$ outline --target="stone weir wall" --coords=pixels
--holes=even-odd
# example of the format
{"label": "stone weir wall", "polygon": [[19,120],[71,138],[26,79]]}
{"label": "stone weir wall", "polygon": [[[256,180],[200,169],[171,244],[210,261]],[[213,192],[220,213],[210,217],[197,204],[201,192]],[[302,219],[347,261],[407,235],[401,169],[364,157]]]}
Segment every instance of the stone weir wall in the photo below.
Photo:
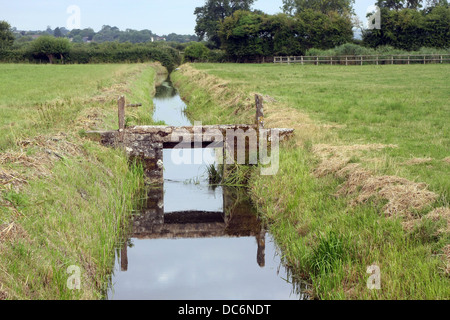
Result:
{"label": "stone weir wall", "polygon": [[88,132],[89,138],[99,142],[106,146],[124,149],[131,160],[137,159],[143,163],[148,184],[163,184],[163,168],[164,164],[163,149],[175,149],[180,148],[184,149],[201,148],[223,148],[225,157],[229,160],[225,164],[231,164],[238,160],[238,155],[245,155],[245,164],[257,164],[249,160],[252,152],[257,154],[261,138],[266,141],[265,145],[269,145],[273,142],[278,142],[288,139],[293,133],[294,129],[262,129],[255,125],[212,125],[206,126],[175,127],[171,126],[137,126],[115,131],[104,131]]}

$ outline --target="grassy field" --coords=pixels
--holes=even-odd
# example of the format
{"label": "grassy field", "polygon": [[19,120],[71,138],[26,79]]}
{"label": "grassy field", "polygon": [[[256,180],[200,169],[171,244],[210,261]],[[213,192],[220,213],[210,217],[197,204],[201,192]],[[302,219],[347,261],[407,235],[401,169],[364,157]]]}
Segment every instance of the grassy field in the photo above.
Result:
{"label": "grassy field", "polygon": [[[450,299],[450,254],[449,221],[450,171],[450,131],[447,123],[450,118],[450,65],[380,66],[322,66],[219,64],[183,65],[172,77],[189,104],[188,109],[193,119],[209,123],[251,123],[254,119],[253,92],[265,96],[266,125],[270,127],[290,127],[296,129],[296,137],[282,147],[280,169],[276,176],[264,177],[255,174],[249,183],[251,193],[283,252],[286,262],[299,279],[305,279],[312,284],[311,296],[323,299]],[[381,270],[382,290],[369,290],[367,268],[376,264]]]}
{"label": "grassy field", "polygon": [[[156,73],[162,71],[161,66],[148,64],[51,66],[47,65],[20,65],[6,64],[0,66],[0,286],[0,299],[99,299],[103,297],[113,263],[115,247],[133,204],[132,196],[142,188],[143,172],[139,166],[129,167],[127,157],[121,151],[104,148],[83,138],[83,133],[87,130],[117,129],[117,97],[124,94],[130,103],[143,103],[143,109],[127,112],[128,123],[150,123],[152,86]],[[67,286],[68,275],[67,268],[73,265],[81,269],[81,290],[70,290]]]}

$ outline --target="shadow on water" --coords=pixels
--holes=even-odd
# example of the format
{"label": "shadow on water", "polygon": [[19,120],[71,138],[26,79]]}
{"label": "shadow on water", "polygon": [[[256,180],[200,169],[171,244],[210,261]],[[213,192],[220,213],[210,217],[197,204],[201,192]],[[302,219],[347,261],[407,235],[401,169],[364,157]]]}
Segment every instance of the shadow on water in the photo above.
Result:
{"label": "shadow on water", "polygon": [[[117,251],[115,269],[107,295],[108,299],[163,300],[292,300],[305,299],[305,287],[300,283],[293,281],[288,270],[283,265],[281,254],[272,237],[258,217],[245,189],[230,187],[213,187],[209,185],[207,177],[203,175],[208,164],[215,163],[215,149],[204,150],[185,150],[192,156],[197,152],[201,152],[204,160],[202,165],[176,165],[170,161],[173,150],[164,150],[165,181],[163,187],[148,187],[144,198],[139,201],[131,223],[128,236]],[[185,105],[168,78],[157,88],[154,100],[155,108],[154,119],[177,125],[190,125],[190,121],[184,116]]]}

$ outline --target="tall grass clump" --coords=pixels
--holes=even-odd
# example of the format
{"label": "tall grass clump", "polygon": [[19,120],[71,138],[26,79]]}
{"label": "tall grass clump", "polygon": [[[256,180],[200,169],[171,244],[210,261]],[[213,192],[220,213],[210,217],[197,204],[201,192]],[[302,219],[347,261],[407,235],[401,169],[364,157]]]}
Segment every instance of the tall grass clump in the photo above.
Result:
{"label": "tall grass clump", "polygon": [[312,255],[310,259],[310,265],[312,270],[316,273],[328,273],[332,271],[338,266],[342,264],[344,260],[348,258],[350,253],[350,249],[347,238],[342,235],[340,235],[332,231],[325,234],[320,234],[317,245],[314,247]]}

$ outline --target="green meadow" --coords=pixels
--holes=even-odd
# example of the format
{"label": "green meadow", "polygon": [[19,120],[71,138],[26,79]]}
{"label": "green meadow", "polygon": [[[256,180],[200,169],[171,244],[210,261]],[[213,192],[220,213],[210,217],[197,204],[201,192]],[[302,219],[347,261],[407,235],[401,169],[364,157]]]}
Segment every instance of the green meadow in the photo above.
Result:
{"label": "green meadow", "polygon": [[[295,137],[283,145],[280,152],[280,170],[276,176],[260,176],[256,169],[249,182],[249,189],[262,217],[268,224],[295,279],[311,284],[308,292],[313,299],[450,299],[449,257],[450,131],[448,125],[450,117],[450,65],[374,66],[323,66],[235,64],[192,64],[183,66],[172,77],[186,100],[191,117],[209,123],[254,122],[253,94],[258,93],[265,97],[266,125],[270,127],[288,127],[297,129]],[[377,265],[380,269],[381,289],[375,290],[368,289],[368,266]]]}
{"label": "green meadow", "polygon": [[[343,125],[333,137],[321,138],[321,142],[329,142],[338,139],[344,144],[369,143],[393,144],[399,147],[386,149],[380,157],[386,158],[386,165],[376,167],[386,174],[397,174],[413,180],[425,182],[434,190],[442,195],[444,201],[448,201],[450,193],[449,165],[444,159],[450,156],[450,130],[448,124],[450,117],[450,65],[372,66],[320,66],[276,65],[194,64],[195,68],[229,81],[231,86],[244,90],[263,93],[276,99],[279,103],[308,114],[314,120],[321,123]],[[432,160],[422,164],[407,166],[397,165],[415,158],[428,158]]]}
{"label": "green meadow", "polygon": [[[114,262],[114,252],[133,205],[133,196],[141,190],[143,182],[143,171],[139,165],[129,165],[127,157],[122,151],[105,148],[84,138],[84,133],[89,130],[117,129],[117,97],[125,94],[127,101],[144,104],[142,110],[128,112],[128,123],[151,122],[153,84],[156,74],[162,70],[161,66],[146,64],[75,65],[24,65],[0,64],[0,286],[0,299],[57,299],[100,299],[104,297]],[[81,277],[81,290],[70,290],[67,284],[70,266],[79,267]]]}

